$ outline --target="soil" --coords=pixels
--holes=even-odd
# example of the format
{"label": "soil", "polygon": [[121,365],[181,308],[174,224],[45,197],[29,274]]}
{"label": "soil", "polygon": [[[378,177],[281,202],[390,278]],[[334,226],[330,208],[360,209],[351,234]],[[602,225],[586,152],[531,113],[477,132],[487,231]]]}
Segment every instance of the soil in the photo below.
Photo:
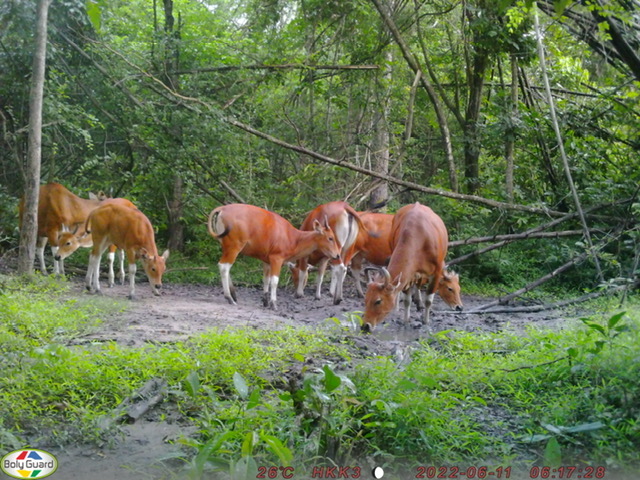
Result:
{"label": "soil", "polygon": [[[345,280],[345,300],[336,306],[328,295],[319,300],[314,299],[311,286],[307,286],[307,295],[301,299],[294,298],[291,286],[278,288],[278,311],[264,309],[261,288],[237,287],[238,305],[231,305],[224,299],[220,286],[165,284],[159,297],[153,296],[148,284],[141,282],[136,284],[137,299],[127,300],[128,285],[103,290],[103,296],[120,299],[129,305],[125,311],[107,317],[95,333],[76,339],[77,344],[99,341],[112,341],[131,347],[138,347],[146,344],[179,341],[214,328],[278,329],[287,326],[316,328],[320,331],[335,325],[334,319],[352,328],[351,338],[361,357],[380,355],[394,355],[401,358],[415,342],[427,335],[426,328],[416,328],[418,321],[407,328],[393,320],[401,320],[401,313],[397,311],[371,335],[360,334],[349,313],[361,311],[363,303],[356,295],[351,279]],[[91,445],[68,446],[62,449],[49,446],[48,450],[59,459],[59,470],[50,478],[64,480],[92,480],[171,479],[181,464],[175,461],[162,462],[158,460],[177,456],[180,448],[172,441],[195,430],[152,410],[136,422],[121,427],[122,435],[102,447]],[[527,325],[536,324],[543,328],[557,328],[567,321],[558,312],[469,315],[452,311],[436,296],[431,317],[431,329],[435,332],[447,329],[492,332],[507,330],[523,332]],[[492,299],[463,296],[466,311],[488,302]],[[79,280],[73,284],[71,295],[88,295]],[[417,321],[421,314],[413,310],[412,319]]]}

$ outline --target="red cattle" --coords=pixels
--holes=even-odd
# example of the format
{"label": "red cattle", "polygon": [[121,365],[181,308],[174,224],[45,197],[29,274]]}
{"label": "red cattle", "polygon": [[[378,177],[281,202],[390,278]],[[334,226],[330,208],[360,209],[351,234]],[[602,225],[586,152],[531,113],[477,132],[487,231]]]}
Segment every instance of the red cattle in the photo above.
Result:
{"label": "red cattle", "polygon": [[230,276],[230,270],[238,255],[242,254],[261,260],[264,264],[264,305],[276,309],[276,292],[282,265],[287,261],[294,261],[308,256],[318,249],[325,256],[334,259],[340,259],[340,250],[332,230],[327,222],[314,221],[312,231],[302,231],[295,228],[285,219],[277,214],[252,205],[240,204],[231,204],[216,208],[210,213],[207,224],[210,235],[222,244],[222,255],[219,262],[219,266],[224,294],[229,303],[236,304],[237,298]]}
{"label": "red cattle", "polygon": [[[362,264],[366,261],[377,266],[383,266],[387,265],[392,253],[390,242],[390,236],[392,223],[394,215],[390,214],[369,212],[359,212],[359,216],[367,231],[361,231],[356,240],[354,247],[355,253],[351,261],[351,268],[352,274],[356,281],[356,288],[360,296],[364,298],[364,294],[361,283]],[[374,232],[376,235],[371,235],[367,232]]]}
{"label": "red cattle", "polygon": [[[58,235],[66,229],[72,230],[85,223],[90,212],[99,206],[106,197],[101,191],[97,196],[89,193],[90,199],[84,199],[75,195],[59,183],[49,183],[40,187],[39,193],[37,227],[37,254],[40,261],[40,270],[46,274],[46,267],[44,259],[44,250],[48,240],[50,244],[53,256],[55,257],[58,249]],[[64,266],[62,261],[58,262],[54,257],[54,274],[64,274]],[[20,219],[21,223],[24,209],[24,197],[19,204]]]}
{"label": "red cattle", "polygon": [[453,272],[445,272],[445,261],[448,245],[448,235],[446,227],[440,217],[427,207],[418,203],[401,208],[395,215],[391,230],[391,240],[392,254],[387,268],[382,268],[382,274],[369,283],[365,297],[365,308],[362,329],[369,332],[387,316],[394,307],[399,293],[404,291],[404,322],[408,324],[411,298],[409,291],[413,285],[420,287],[427,284],[423,322],[428,328],[430,309],[436,290],[449,306],[458,310],[462,309],[458,275]]}
{"label": "red cattle", "polygon": [[[62,264],[63,260],[68,257],[80,247],[89,248],[93,246],[93,236],[85,231],[85,223],[80,226],[76,226],[76,229],[72,232],[67,231],[63,232],[58,235],[58,249],[54,259]],[[115,283],[115,278],[113,266],[115,258],[115,253],[117,249],[114,244],[109,247],[108,259],[109,271],[109,287],[113,287]],[[117,198],[115,199],[107,199],[100,203],[102,205],[112,203],[116,203],[125,207],[134,208],[138,208],[130,201],[123,198]],[[125,279],[124,262],[124,251],[119,249],[119,273],[120,283],[124,284]]]}
{"label": "red cattle", "polygon": [[[300,230],[311,230],[315,222],[322,221],[327,221],[334,233],[341,252],[341,261],[332,261],[332,277],[330,287],[330,292],[333,297],[333,304],[341,303],[343,296],[343,283],[347,268],[354,253],[354,246],[359,233],[367,231],[358,214],[348,203],[341,201],[336,201],[321,205],[310,212],[303,222]],[[307,280],[308,270],[308,264],[317,265],[318,269],[315,299],[320,299],[322,282],[327,265],[331,259],[322,252],[318,251],[306,257],[300,258],[292,270],[294,285],[296,289],[296,297],[302,297]]]}
{"label": "red cattle", "polygon": [[166,268],[166,261],[169,255],[168,249],[162,255],[158,255],[153,227],[147,217],[140,210],[115,203],[108,203],[94,210],[87,219],[85,228],[87,233],[91,234],[93,239],[93,245],[86,277],[86,286],[88,290],[100,293],[99,275],[99,265],[101,256],[110,245],[114,245],[125,252],[128,260],[129,279],[130,285],[129,298],[134,299],[135,287],[136,259],[142,260],[143,267],[148,278],[154,295],[160,295],[159,289],[162,285],[162,276]]}

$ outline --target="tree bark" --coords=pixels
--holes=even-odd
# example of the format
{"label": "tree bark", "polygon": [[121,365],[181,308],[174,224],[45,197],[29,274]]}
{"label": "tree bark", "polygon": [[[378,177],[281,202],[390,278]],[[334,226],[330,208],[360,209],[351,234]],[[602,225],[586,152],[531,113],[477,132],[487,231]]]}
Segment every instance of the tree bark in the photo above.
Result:
{"label": "tree bark", "polygon": [[509,127],[506,132],[505,153],[506,166],[505,177],[505,186],[507,202],[513,203],[514,199],[514,157],[516,133],[515,123],[518,112],[518,64],[516,54],[511,54],[511,76],[510,99],[511,107]]}
{"label": "tree bark", "polygon": [[42,131],[42,115],[45,75],[47,38],[47,26],[48,10],[52,0],[40,0],[37,9],[37,17],[35,47],[32,82],[31,80],[28,146],[28,159],[26,172],[23,216],[21,220],[21,229],[18,260],[18,272],[22,274],[33,274],[37,236],[37,218],[41,163]]}
{"label": "tree bark", "polygon": [[[452,168],[455,164],[450,132],[447,119],[436,91],[425,75],[423,70],[413,54],[404,40],[399,30],[389,12],[384,0],[372,0],[384,23],[386,25],[400,49],[407,63],[415,74],[420,73],[420,83],[426,91],[433,105],[436,114],[441,135],[446,158],[450,169],[450,176],[452,190],[457,191],[457,184],[453,184],[453,178],[451,178]],[[455,167],[452,171],[455,172]]]}

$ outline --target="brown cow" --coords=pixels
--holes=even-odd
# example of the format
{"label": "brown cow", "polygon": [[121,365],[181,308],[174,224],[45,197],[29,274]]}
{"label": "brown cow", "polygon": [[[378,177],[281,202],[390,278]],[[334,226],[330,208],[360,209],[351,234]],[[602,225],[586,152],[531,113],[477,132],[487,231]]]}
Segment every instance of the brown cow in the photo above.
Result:
{"label": "brown cow", "polygon": [[222,244],[222,255],[219,262],[219,266],[224,294],[229,303],[236,304],[237,299],[230,275],[230,269],[240,253],[264,261],[264,305],[276,309],[276,292],[282,265],[287,261],[295,261],[318,250],[325,256],[334,259],[340,259],[340,250],[331,227],[326,223],[314,222],[313,231],[302,231],[295,228],[285,219],[277,214],[252,205],[240,204],[231,204],[216,208],[210,213],[207,224],[210,235]]}
{"label": "brown cow", "polygon": [[[106,197],[101,191],[97,196],[89,193],[89,199],[84,199],[75,195],[59,183],[49,183],[40,187],[39,193],[37,227],[37,255],[40,261],[40,269],[43,274],[47,273],[44,257],[44,251],[48,240],[50,244],[52,253],[55,258],[58,248],[58,235],[66,229],[73,229],[80,225],[84,224],[90,212],[99,206]],[[64,266],[62,261],[58,261],[54,259],[54,274],[64,274]],[[22,219],[24,208],[24,197],[19,204],[20,223],[22,224]]]}
{"label": "brown cow", "polygon": [[[94,245],[92,235],[86,232],[85,228],[85,224],[80,225],[72,232],[65,231],[58,234],[58,249],[54,259],[62,264],[63,260],[67,258],[79,248],[90,248]],[[115,258],[115,253],[117,249],[114,244],[109,247],[108,259],[109,271],[109,288],[113,287],[115,283],[115,278],[113,266]],[[138,208],[130,201],[123,198],[116,198],[114,199],[107,199],[100,203],[103,205],[111,203],[116,203],[123,206],[131,208]],[[119,273],[120,283],[124,284],[125,279],[124,262],[124,251],[119,249]]]}
{"label": "brown cow", "polygon": [[445,259],[448,247],[448,235],[446,227],[440,217],[428,207],[417,203],[401,208],[394,216],[391,232],[391,246],[393,251],[387,269],[382,269],[382,276],[369,283],[365,297],[365,309],[362,328],[365,331],[372,331],[376,325],[382,322],[395,305],[398,294],[404,291],[404,322],[408,325],[411,297],[408,292],[414,284],[420,287],[427,283],[423,323],[429,327],[430,309],[436,290],[448,305],[457,310],[462,310],[458,275],[452,272],[445,272]]}
{"label": "brown cow", "polygon": [[160,295],[159,289],[162,285],[162,276],[166,268],[166,261],[169,255],[169,250],[165,251],[162,255],[158,255],[153,227],[147,217],[140,210],[115,203],[109,203],[94,210],[87,219],[85,228],[87,233],[91,234],[93,239],[93,246],[89,261],[88,269],[86,277],[86,288],[100,294],[99,273],[100,259],[105,250],[112,244],[125,251],[129,266],[129,279],[130,285],[129,298],[133,300],[135,293],[136,260],[141,259],[154,295]]}
{"label": "brown cow", "polygon": [[[359,296],[364,297],[364,293],[361,284],[362,266],[365,260],[370,263],[377,266],[383,266],[387,265],[392,253],[390,242],[390,234],[394,215],[390,214],[370,212],[359,212],[360,218],[365,226],[366,230],[359,233],[354,246],[355,254],[352,258],[351,263],[351,268],[352,274],[356,282],[356,288]],[[367,232],[374,232],[376,235],[371,235]]]}
{"label": "brown cow", "polygon": [[[341,251],[341,261],[332,261],[332,275],[330,289],[334,304],[339,304],[343,297],[343,283],[349,264],[354,253],[354,245],[360,232],[367,232],[357,212],[347,203],[343,201],[334,201],[317,207],[307,215],[301,226],[301,230],[307,231],[312,229],[315,222],[326,220],[334,232]],[[315,299],[321,299],[321,287],[325,271],[330,259],[321,252],[317,251],[307,257],[300,258],[292,269],[293,282],[296,289],[296,298],[303,297],[308,274],[308,264],[317,265],[318,270]]]}

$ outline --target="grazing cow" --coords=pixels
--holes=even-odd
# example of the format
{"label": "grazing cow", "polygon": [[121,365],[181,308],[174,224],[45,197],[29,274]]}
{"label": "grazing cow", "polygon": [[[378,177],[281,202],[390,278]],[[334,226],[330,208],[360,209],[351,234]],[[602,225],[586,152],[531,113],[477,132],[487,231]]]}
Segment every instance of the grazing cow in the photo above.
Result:
{"label": "grazing cow", "polygon": [[334,259],[340,259],[340,250],[333,231],[327,222],[314,221],[312,231],[302,231],[295,228],[285,219],[277,214],[252,205],[240,204],[231,204],[216,208],[210,213],[207,224],[210,235],[222,244],[222,255],[218,264],[225,298],[232,304],[236,304],[237,298],[230,276],[230,270],[238,255],[242,254],[261,260],[264,264],[264,294],[263,305],[276,310],[276,292],[282,265],[287,261],[294,261],[307,256],[319,249],[324,256]]}
{"label": "grazing cow", "polygon": [[[343,283],[349,264],[354,253],[354,245],[360,232],[368,233],[357,212],[344,201],[334,201],[317,207],[305,218],[300,229],[307,231],[312,229],[315,222],[326,220],[334,232],[341,251],[341,261],[332,261],[332,275],[330,289],[334,304],[339,304],[343,297]],[[327,265],[331,259],[318,250],[307,257],[300,258],[292,270],[293,281],[296,288],[295,296],[299,298],[303,296],[308,274],[308,265],[318,265],[318,271],[315,299],[320,299],[322,282]]]}
{"label": "grazing cow", "polygon": [[[73,232],[66,231],[62,232],[58,235],[58,249],[54,259],[62,264],[63,260],[67,258],[79,248],[90,248],[94,245],[92,235],[86,232],[84,223],[80,226],[77,226]],[[109,269],[109,288],[113,287],[115,283],[115,276],[113,267],[115,258],[115,253],[117,249],[114,244],[109,247],[108,259]],[[129,208],[137,208],[133,203],[126,199],[122,198],[106,199],[101,204],[103,205],[111,203],[116,203]],[[124,284],[125,279],[124,262],[124,250],[118,250],[119,254],[119,275],[120,283]]]}
{"label": "grazing cow", "polygon": [[[40,269],[43,274],[47,273],[44,257],[44,252],[47,241],[49,241],[54,259],[53,274],[64,274],[64,266],[62,261],[55,260],[58,247],[58,235],[66,229],[72,229],[85,223],[87,217],[91,211],[101,205],[106,196],[101,192],[96,196],[90,192],[89,199],[84,199],[75,195],[59,183],[49,183],[40,187],[39,194],[37,224],[37,255],[40,261]],[[24,208],[24,197],[19,205],[19,212],[21,227]]]}
{"label": "grazing cow", "polygon": [[458,310],[462,310],[458,275],[452,272],[445,272],[445,259],[448,247],[448,235],[446,227],[440,217],[428,207],[417,203],[400,208],[394,217],[391,230],[391,240],[392,254],[387,269],[382,267],[382,273],[369,283],[365,297],[365,308],[362,327],[363,331],[372,331],[388,314],[394,307],[399,293],[404,291],[404,322],[408,326],[411,297],[408,292],[414,286],[420,287],[427,284],[423,324],[429,326],[430,309],[436,290],[449,306]]}
{"label": "grazing cow", "polygon": [[[364,293],[361,285],[362,267],[365,260],[370,263],[377,266],[383,266],[387,265],[392,253],[390,242],[390,234],[394,215],[390,214],[369,212],[359,212],[359,216],[365,226],[366,230],[359,233],[354,246],[355,254],[352,258],[351,263],[351,271],[356,283],[356,288],[360,297],[364,297]],[[374,231],[375,235],[367,234]]]}
{"label": "grazing cow", "polygon": [[162,285],[162,276],[166,269],[166,261],[169,255],[168,249],[162,255],[158,255],[153,227],[147,217],[140,210],[115,203],[109,203],[94,210],[87,219],[85,229],[87,233],[92,235],[93,243],[86,278],[86,288],[100,294],[99,273],[100,259],[105,250],[111,245],[123,250],[127,255],[130,287],[129,298],[133,300],[135,293],[136,259],[142,260],[143,267],[148,278],[154,295],[160,295],[160,289]]}

